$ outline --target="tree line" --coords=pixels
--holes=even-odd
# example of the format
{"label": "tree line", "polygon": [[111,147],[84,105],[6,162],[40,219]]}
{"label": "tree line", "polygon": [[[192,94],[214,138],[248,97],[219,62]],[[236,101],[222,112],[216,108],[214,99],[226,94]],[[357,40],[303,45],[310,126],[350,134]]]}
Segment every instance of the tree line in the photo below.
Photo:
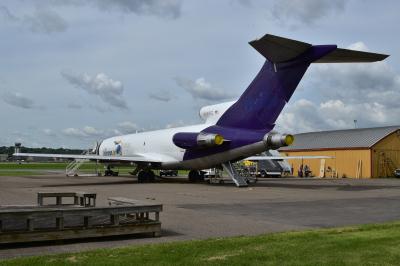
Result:
{"label": "tree line", "polygon": [[[37,148],[33,148],[21,146],[20,148],[20,152],[25,153],[39,153],[64,154],[82,154],[84,150],[78,149],[55,148],[49,148],[45,147]],[[1,146],[0,149],[0,154],[8,154],[8,156],[12,156],[12,153],[13,155],[15,149],[14,146],[8,146],[10,147],[5,146]]]}

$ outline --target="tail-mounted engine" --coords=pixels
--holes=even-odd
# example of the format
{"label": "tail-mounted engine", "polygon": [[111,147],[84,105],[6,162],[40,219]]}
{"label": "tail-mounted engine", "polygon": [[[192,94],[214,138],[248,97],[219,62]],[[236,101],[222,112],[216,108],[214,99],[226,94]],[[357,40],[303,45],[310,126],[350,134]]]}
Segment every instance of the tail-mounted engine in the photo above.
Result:
{"label": "tail-mounted engine", "polygon": [[273,133],[269,133],[264,136],[264,142],[268,148],[269,149],[278,149],[278,148],[291,145],[294,141],[294,136],[290,134],[283,134]]}
{"label": "tail-mounted engine", "polygon": [[225,140],[224,139],[221,135],[209,133],[180,132],[181,133],[176,133],[173,137],[173,143],[177,146],[181,148],[187,149],[200,148],[212,147],[222,145]]}

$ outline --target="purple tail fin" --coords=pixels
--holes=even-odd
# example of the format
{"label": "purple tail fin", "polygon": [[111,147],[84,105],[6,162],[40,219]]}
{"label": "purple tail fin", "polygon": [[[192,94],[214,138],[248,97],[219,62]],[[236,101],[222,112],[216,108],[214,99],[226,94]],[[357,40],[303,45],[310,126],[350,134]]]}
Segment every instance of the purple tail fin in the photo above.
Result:
{"label": "purple tail fin", "polygon": [[387,57],[386,55],[354,51],[343,49],[338,49],[336,45],[314,45],[266,34],[263,38],[249,43],[259,52],[266,57],[266,61],[258,74],[236,103],[229,108],[221,117],[216,124],[219,126],[258,130],[269,128],[273,128],[276,120],[285,105],[289,100],[310,64],[314,62],[334,63],[345,62],[369,62],[380,61]]}

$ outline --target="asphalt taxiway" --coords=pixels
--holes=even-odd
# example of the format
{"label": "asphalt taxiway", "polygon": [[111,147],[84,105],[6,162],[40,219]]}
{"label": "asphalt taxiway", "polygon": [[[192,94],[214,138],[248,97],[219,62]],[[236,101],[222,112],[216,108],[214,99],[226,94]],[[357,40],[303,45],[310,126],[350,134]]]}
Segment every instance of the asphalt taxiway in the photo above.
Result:
{"label": "asphalt taxiway", "polygon": [[97,204],[106,205],[108,197],[117,196],[162,203],[165,210],[161,213],[162,229],[162,236],[158,238],[124,237],[100,239],[85,241],[70,241],[62,243],[47,243],[23,245],[12,245],[0,246],[0,259],[20,256],[79,251],[97,248],[114,247],[135,244],[245,235],[251,235],[290,230],[299,230],[391,221],[400,220],[400,179],[339,179],[335,180],[323,179],[302,179],[290,178],[261,180],[247,188],[237,188],[233,184],[211,185],[203,183],[193,184],[189,183],[182,177],[155,183],[143,184],[136,183],[136,179],[131,177],[70,177],[48,174],[49,175],[12,177],[0,176],[0,204],[34,204],[36,200],[36,193],[40,191],[85,191],[97,193]]}

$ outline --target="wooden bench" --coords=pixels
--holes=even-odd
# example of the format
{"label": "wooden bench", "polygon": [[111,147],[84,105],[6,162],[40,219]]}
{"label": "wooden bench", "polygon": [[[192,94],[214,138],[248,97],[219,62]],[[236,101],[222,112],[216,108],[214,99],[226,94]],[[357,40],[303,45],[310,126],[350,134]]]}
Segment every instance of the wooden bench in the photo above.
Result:
{"label": "wooden bench", "polygon": [[[108,236],[119,235],[127,235],[139,233],[152,233],[153,236],[159,236],[161,232],[161,223],[159,219],[159,214],[162,210],[162,205],[149,202],[138,201],[130,199],[123,200],[132,203],[123,205],[99,207],[75,207],[70,205],[26,206],[22,206],[13,208],[12,206],[0,207],[0,244],[11,243],[83,238]],[[16,223],[20,225],[20,228],[15,228]]]}
{"label": "wooden bench", "polygon": [[[109,197],[108,199],[110,207],[111,206],[137,206],[145,204],[149,204],[148,202],[121,197]],[[143,213],[127,214],[129,217],[136,216],[136,218],[140,220],[144,220],[149,219],[149,212],[145,212]],[[155,221],[159,221],[159,212],[155,212],[155,216],[154,219]]]}
{"label": "wooden bench", "polygon": [[110,197],[108,198],[109,204],[110,206],[115,205],[137,205],[143,203],[143,201],[131,199],[123,197]]}
{"label": "wooden bench", "polygon": [[80,192],[38,192],[37,195],[37,200],[38,206],[46,206],[51,204],[44,204],[44,199],[47,198],[56,198],[56,201],[55,206],[72,205],[63,203],[63,198],[73,198],[73,205],[76,205],[84,207],[95,207],[96,205],[96,193]]}

